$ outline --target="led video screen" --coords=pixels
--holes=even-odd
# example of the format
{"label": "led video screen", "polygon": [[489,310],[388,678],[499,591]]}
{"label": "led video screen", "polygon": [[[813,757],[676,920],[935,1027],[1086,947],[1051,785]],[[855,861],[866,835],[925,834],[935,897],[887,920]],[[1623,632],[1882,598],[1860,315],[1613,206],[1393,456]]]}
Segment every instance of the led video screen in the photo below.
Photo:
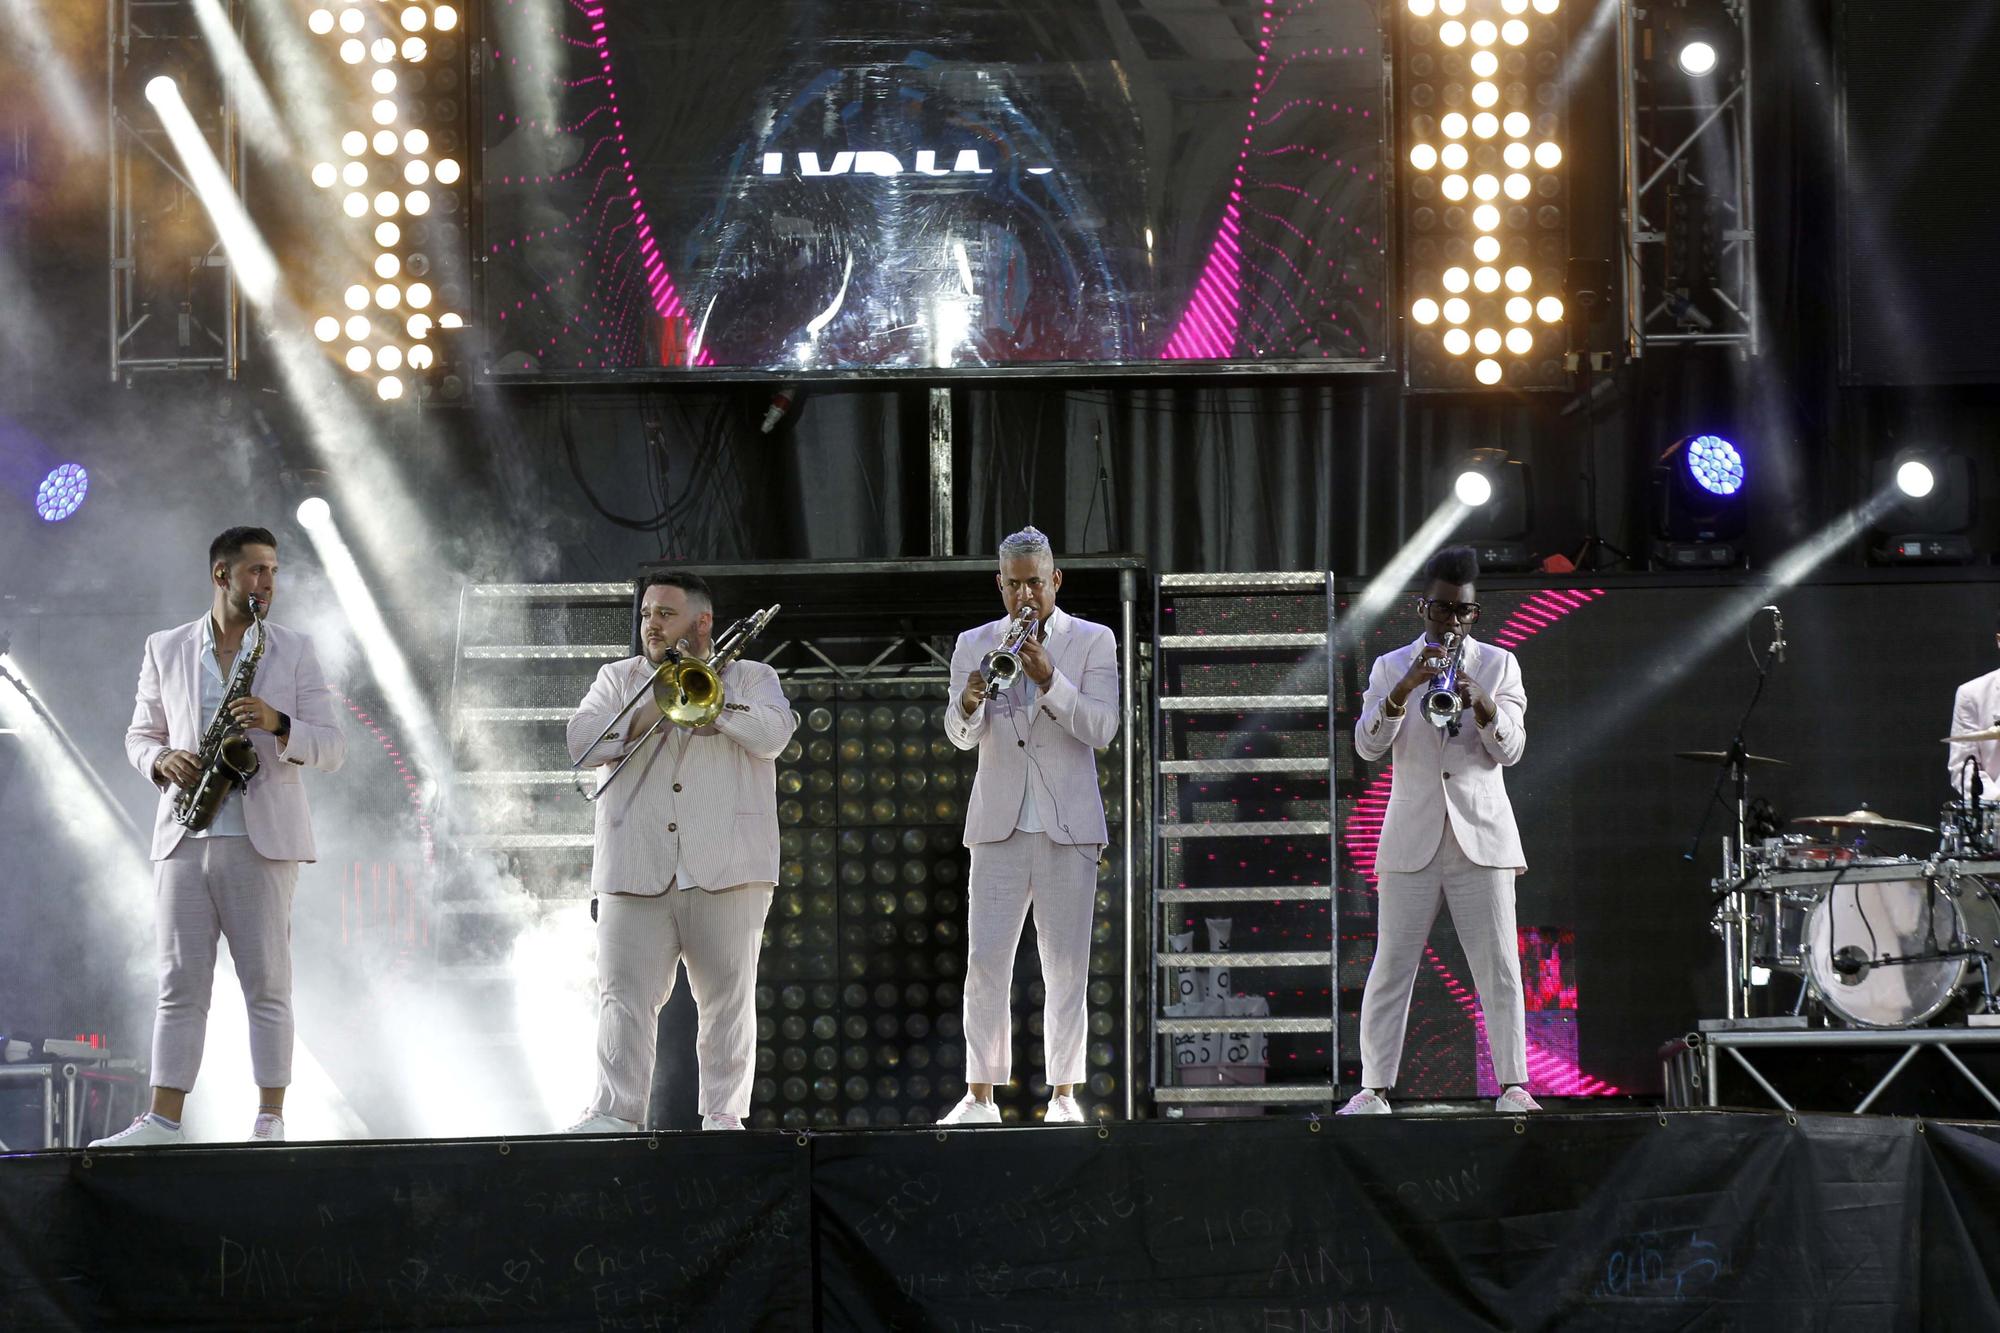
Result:
{"label": "led video screen", "polygon": [[487,374],[496,379],[839,377],[1267,368],[1384,369],[1388,344],[1385,68],[1380,7],[1368,0],[1279,7],[1264,0],[985,0],[941,5],[902,0],[751,0],[720,6],[587,0],[487,0],[481,37],[480,263]]}

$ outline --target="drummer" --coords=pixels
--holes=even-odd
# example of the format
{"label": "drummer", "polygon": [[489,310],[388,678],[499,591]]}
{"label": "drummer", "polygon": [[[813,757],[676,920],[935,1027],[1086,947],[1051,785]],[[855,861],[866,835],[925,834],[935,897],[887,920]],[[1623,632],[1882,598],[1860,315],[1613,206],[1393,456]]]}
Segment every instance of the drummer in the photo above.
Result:
{"label": "drummer", "polygon": [[[1949,780],[1955,792],[1963,799],[1976,795],[1983,801],[2000,800],[2000,669],[1962,684],[1956,692],[1949,735],[1954,738],[1982,734],[1987,738],[1976,740],[1952,739],[1948,749]],[[1968,790],[1967,759],[1973,759],[1980,778],[1979,790],[1975,793]]]}

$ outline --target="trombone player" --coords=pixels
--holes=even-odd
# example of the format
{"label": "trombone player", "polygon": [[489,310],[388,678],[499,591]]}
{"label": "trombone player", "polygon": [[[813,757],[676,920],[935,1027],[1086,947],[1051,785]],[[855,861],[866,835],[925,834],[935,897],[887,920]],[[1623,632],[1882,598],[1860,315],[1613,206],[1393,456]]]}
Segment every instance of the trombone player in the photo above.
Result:
{"label": "trombone player", "polygon": [[656,1057],[657,1021],[684,962],[698,1013],[697,1056],[703,1129],[741,1129],[749,1108],[755,1053],[754,984],[763,927],[780,866],[775,763],[797,724],[774,670],[760,661],[736,660],[719,663],[720,707],[705,724],[662,723],[651,683],[662,664],[679,655],[705,661],[714,654],[712,590],[691,573],[660,572],[645,579],[640,606],[641,655],[603,666],[567,727],[570,755],[578,768],[628,763],[615,779],[603,778],[596,803],[592,892],[596,902],[599,1004],[596,1089],[587,1112],[567,1133],[634,1133],[645,1123]]}

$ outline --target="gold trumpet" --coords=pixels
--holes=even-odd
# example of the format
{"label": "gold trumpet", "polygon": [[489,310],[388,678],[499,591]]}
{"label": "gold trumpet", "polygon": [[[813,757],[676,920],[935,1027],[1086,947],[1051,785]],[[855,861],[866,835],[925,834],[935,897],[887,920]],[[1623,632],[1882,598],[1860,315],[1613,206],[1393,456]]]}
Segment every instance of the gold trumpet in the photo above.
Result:
{"label": "gold trumpet", "polygon": [[683,639],[671,649],[586,750],[586,754],[612,734],[627,715],[650,694],[661,715],[633,744],[594,791],[584,793],[587,800],[599,800],[645,743],[667,722],[692,729],[712,724],[724,708],[725,694],[721,673],[779,612],[782,604],[775,604],[733,623],[716,643],[706,660],[685,651],[688,640]]}

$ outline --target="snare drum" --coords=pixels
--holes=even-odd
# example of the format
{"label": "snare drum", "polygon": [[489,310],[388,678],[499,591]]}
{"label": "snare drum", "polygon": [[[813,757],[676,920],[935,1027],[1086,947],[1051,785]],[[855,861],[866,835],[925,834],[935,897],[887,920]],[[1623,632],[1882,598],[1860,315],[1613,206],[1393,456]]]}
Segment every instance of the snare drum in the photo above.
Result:
{"label": "snare drum", "polygon": [[1753,846],[1747,859],[1746,872],[1832,869],[1861,860],[1861,855],[1855,848],[1821,841],[1804,834],[1786,834],[1763,839]]}
{"label": "snare drum", "polygon": [[1972,949],[1987,955],[1989,968],[2000,963],[2000,907],[1982,881],[1965,879],[1948,889],[1922,878],[1868,883],[1835,883],[1808,911],[1805,926],[1805,973],[1813,994],[1837,1018],[1855,1027],[1902,1028],[1924,1023],[1937,1015],[1966,983],[1982,980],[1976,960],[1955,958],[1886,965],[1865,960],[1916,955],[1955,948]]}
{"label": "snare drum", "polygon": [[1945,856],[1965,858],[1981,858],[1994,856],[2000,849],[2000,808],[1988,802],[1981,802],[1976,815],[1967,802],[1952,801],[1945,804],[1940,814],[1938,826],[1942,835],[1941,850]]}

